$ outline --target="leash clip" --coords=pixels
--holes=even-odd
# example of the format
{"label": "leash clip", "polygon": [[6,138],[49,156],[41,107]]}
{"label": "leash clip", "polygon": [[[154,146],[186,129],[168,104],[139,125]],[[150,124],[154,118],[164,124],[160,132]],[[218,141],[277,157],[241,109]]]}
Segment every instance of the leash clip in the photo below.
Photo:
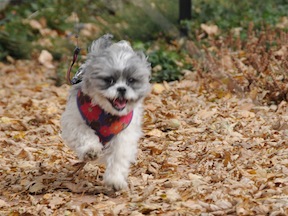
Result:
{"label": "leash clip", "polygon": [[77,45],[76,48],[74,50],[73,55],[73,59],[71,64],[67,71],[66,75],[66,79],[69,84],[72,85],[77,83],[76,81],[76,83],[72,80],[71,79],[70,75],[72,68],[74,64],[77,60],[79,54],[81,50],[81,47],[80,49]]}

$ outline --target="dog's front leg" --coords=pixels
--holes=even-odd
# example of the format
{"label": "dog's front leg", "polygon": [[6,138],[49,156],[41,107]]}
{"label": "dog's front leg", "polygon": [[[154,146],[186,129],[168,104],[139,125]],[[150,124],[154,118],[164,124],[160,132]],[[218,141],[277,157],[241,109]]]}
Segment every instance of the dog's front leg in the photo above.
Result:
{"label": "dog's front leg", "polygon": [[63,118],[62,124],[64,125],[62,131],[62,136],[66,141],[68,146],[72,148],[77,154],[80,160],[87,161],[95,160],[99,157],[102,152],[103,146],[100,142],[98,137],[92,129],[85,124],[83,122],[82,124],[78,122],[77,127],[75,127],[75,122],[71,122],[71,118]]}
{"label": "dog's front leg", "polygon": [[102,152],[103,146],[97,139],[99,138],[96,136],[95,135],[95,139],[91,140],[90,139],[86,139],[86,141],[82,143],[80,142],[78,146],[75,149],[80,160],[86,161],[97,160]]}
{"label": "dog's front leg", "polygon": [[104,180],[105,184],[112,187],[117,190],[124,189],[128,187],[127,180],[129,172],[130,164],[133,162],[135,162],[137,150],[137,143],[140,136],[140,131],[138,136],[137,133],[133,136],[130,135],[128,131],[124,131],[123,134],[119,135],[111,144],[109,151],[105,158],[106,162],[106,170],[104,176]]}

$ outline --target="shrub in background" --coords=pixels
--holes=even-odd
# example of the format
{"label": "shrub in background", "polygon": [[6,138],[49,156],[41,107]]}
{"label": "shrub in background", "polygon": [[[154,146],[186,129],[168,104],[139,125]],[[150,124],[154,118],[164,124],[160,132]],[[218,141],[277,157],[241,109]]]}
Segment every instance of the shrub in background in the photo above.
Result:
{"label": "shrub in background", "polygon": [[[158,82],[179,79],[183,68],[192,68],[185,61],[186,52],[183,48],[171,49],[171,39],[178,38],[178,1],[156,0],[139,1],[125,0],[100,0],[96,1],[82,0],[75,1],[68,5],[66,0],[41,0],[35,1],[23,0],[16,4],[11,4],[4,10],[0,11],[0,60],[5,59],[7,55],[17,58],[27,58],[33,49],[47,49],[54,55],[54,59],[67,63],[67,57],[72,55],[74,42],[70,40],[76,25],[79,30],[87,23],[92,23],[100,29],[89,38],[80,34],[81,44],[90,44],[91,40],[96,38],[102,34],[109,32],[114,34],[116,40],[123,39],[134,41],[141,41],[146,50],[154,67],[152,80]],[[211,36],[203,34],[199,27],[201,23],[215,24],[222,30],[222,36],[215,36],[212,40],[222,43],[221,37],[229,34],[231,28],[240,27],[249,29],[248,22],[253,22],[255,30],[259,32],[267,23],[273,26],[279,21],[280,17],[286,16],[288,6],[285,0],[266,0],[265,3],[255,0],[245,0],[240,2],[236,0],[193,0],[192,21],[184,23],[190,27],[190,36],[198,47],[211,45]],[[56,36],[43,35],[38,31],[31,28],[27,21],[34,19],[39,20],[43,18],[46,22],[46,27],[56,32]],[[44,38],[50,40],[50,46],[44,43],[36,43]],[[165,38],[161,45],[156,46],[157,38]],[[240,31],[242,37],[248,38],[246,31]],[[228,48],[238,49],[239,46],[232,45]],[[71,18],[72,13],[76,14],[75,18]],[[245,40],[240,39],[241,43],[245,44]],[[137,47],[137,42],[132,44]],[[271,46],[273,42],[267,45]]]}

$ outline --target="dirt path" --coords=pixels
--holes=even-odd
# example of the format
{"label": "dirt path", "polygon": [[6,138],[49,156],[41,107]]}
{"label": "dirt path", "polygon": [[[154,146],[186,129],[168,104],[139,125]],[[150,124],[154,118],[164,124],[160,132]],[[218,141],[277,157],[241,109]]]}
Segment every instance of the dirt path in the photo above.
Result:
{"label": "dirt path", "polygon": [[116,193],[103,187],[101,179],[104,168],[90,163],[75,175],[78,159],[63,143],[59,135],[60,131],[59,120],[64,108],[69,86],[55,87],[51,78],[55,73],[32,61],[18,61],[11,65],[0,64],[0,215],[145,215],[198,215],[209,212],[205,215],[288,215],[288,106],[284,101],[278,106],[265,107],[254,105],[249,99],[239,99],[228,93],[219,98],[215,95],[201,90],[201,83],[189,79],[165,85],[154,86],[154,91],[146,101],[144,128],[145,135],[140,143],[138,162],[132,167],[129,179],[130,190]]}

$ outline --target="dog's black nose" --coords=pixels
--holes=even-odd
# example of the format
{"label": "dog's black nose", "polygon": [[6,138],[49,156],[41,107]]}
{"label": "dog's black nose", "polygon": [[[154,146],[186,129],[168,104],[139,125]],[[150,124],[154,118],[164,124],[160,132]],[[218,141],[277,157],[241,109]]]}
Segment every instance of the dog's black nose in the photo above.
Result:
{"label": "dog's black nose", "polygon": [[122,96],[124,96],[126,92],[126,88],[124,87],[118,87],[117,90],[120,94]]}

